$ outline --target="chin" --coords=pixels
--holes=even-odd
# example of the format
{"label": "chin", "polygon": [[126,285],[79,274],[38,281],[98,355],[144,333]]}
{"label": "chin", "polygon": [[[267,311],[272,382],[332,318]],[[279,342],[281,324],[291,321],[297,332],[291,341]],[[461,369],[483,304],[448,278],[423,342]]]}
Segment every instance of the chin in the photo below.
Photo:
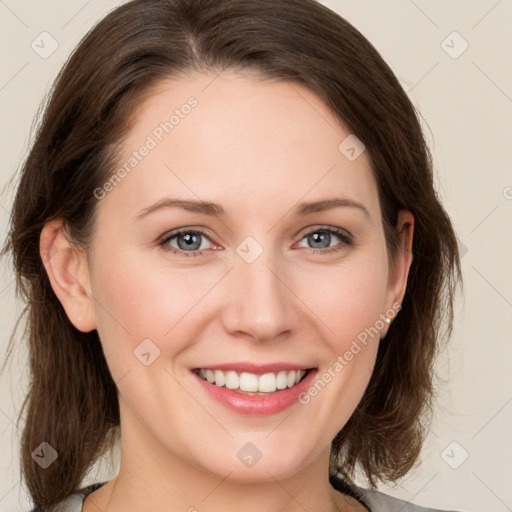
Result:
{"label": "chin", "polygon": [[302,467],[306,467],[315,457],[312,452],[309,456],[303,443],[296,440],[291,440],[289,436],[276,436],[274,440],[265,437],[269,435],[268,431],[254,435],[243,436],[243,439],[232,440],[231,446],[226,446],[213,452],[210,447],[208,451],[208,464],[202,464],[205,469],[231,481],[241,483],[247,483],[268,482],[278,480],[283,480],[293,477]]}

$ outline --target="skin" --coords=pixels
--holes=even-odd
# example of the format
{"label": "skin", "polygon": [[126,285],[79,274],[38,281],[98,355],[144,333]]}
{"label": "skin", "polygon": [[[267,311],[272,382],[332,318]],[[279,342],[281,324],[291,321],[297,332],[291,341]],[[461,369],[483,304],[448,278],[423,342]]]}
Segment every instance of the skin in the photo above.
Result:
{"label": "skin", "polygon": [[[376,336],[306,405],[297,403],[283,412],[262,417],[246,416],[229,410],[209,397],[189,370],[193,368],[237,360],[263,364],[282,360],[318,368],[320,375],[348,350],[353,340],[403,298],[412,256],[413,216],[402,210],[397,227],[402,245],[393,266],[389,265],[375,180],[365,152],[351,162],[337,148],[349,133],[315,94],[298,84],[259,79],[246,73],[225,72],[217,76],[201,73],[162,82],[141,101],[119,155],[120,167],[172,111],[194,96],[199,104],[118,185],[99,201],[97,222],[91,246],[84,252],[69,242],[58,219],[45,225],[41,239],[41,253],[53,288],[74,327],[84,332],[97,329],[118,392],[121,416],[122,455],[119,475],[85,499],[84,512],[159,510],[186,511],[310,511],[365,510],[359,503],[334,490],[327,481],[330,443],[355,410],[373,371],[379,340]],[[134,217],[144,209],[167,196],[216,202],[226,210],[224,216],[210,216],[175,208],[163,208],[137,221]],[[167,250],[157,243],[177,229],[202,229],[201,255],[190,257]],[[295,203],[337,197],[349,198],[364,205],[369,216],[356,207],[342,207],[296,216]],[[321,227],[340,228],[354,237],[350,246],[334,235],[321,246],[307,239]],[[147,367],[133,353],[142,340],[150,338],[161,354]],[[250,235],[264,250],[254,262],[248,263],[235,250]],[[263,455],[250,469],[237,459],[237,452],[250,441]],[[166,245],[185,252],[187,245],[176,237]],[[341,248],[328,254],[324,246]]]}

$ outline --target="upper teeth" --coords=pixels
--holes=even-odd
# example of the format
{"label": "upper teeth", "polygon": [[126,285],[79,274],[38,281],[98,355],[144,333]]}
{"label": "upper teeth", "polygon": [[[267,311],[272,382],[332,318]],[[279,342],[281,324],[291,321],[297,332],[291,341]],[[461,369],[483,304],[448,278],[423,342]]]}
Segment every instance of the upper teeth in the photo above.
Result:
{"label": "upper teeth", "polygon": [[198,373],[205,380],[220,387],[224,386],[228,389],[236,390],[237,389],[248,392],[274,392],[278,389],[283,389],[293,386],[299,382],[305,374],[306,370],[301,370],[281,371],[277,373],[266,373],[261,375],[245,372],[239,373],[234,371],[210,370],[200,369]]}

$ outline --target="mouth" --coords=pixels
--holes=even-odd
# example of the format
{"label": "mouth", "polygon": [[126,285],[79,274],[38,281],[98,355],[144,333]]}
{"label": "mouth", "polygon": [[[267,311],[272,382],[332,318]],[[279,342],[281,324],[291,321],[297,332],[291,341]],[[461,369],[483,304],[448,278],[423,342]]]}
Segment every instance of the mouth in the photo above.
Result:
{"label": "mouth", "polygon": [[240,394],[251,395],[268,395],[276,393],[292,388],[296,386],[305,379],[310,371],[314,370],[314,368],[302,369],[281,370],[276,372],[254,373],[246,371],[224,370],[216,368],[197,368],[192,371],[206,382],[220,388],[225,388]]}

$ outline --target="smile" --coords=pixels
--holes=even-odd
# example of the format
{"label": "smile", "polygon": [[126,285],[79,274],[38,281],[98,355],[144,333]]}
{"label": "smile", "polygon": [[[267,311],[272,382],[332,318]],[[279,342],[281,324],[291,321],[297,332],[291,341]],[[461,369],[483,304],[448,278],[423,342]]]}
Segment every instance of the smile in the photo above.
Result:
{"label": "smile", "polygon": [[318,368],[299,363],[277,362],[266,364],[257,364],[246,362],[231,362],[191,368],[191,372],[200,388],[209,399],[238,414],[257,416],[277,414],[299,403],[297,398],[310,387],[318,372]]}
{"label": "smile", "polygon": [[304,378],[308,370],[294,370],[274,372],[270,372],[262,374],[258,374],[247,372],[239,372],[231,370],[225,371],[218,369],[205,369],[201,368],[194,371],[205,381],[218,387],[223,387],[244,394],[262,394],[275,393],[276,391],[294,387]]}

